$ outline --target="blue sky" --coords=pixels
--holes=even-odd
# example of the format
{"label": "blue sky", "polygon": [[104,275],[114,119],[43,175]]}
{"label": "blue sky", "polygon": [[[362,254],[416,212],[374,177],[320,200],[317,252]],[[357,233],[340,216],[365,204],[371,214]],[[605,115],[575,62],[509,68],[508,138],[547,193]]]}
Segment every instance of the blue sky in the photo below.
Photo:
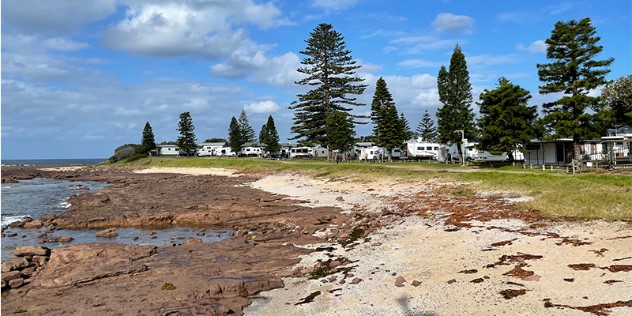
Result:
{"label": "blue sky", "polygon": [[[362,67],[357,73],[369,86],[359,100],[370,104],[376,79],[384,77],[398,107],[414,130],[426,109],[433,115],[440,105],[436,88],[436,75],[441,65],[448,65],[455,44],[459,43],[466,57],[475,99],[485,89],[493,89],[499,77],[503,76],[531,92],[533,106],[558,97],[538,94],[537,63],[547,63],[544,41],[550,34],[556,22],[590,17],[604,48],[599,58],[615,57],[608,80],[632,74],[632,3],[628,0],[596,1],[456,1],[311,0],[299,1],[212,0],[171,1],[167,0],[102,0],[80,1],[2,0],[2,159],[109,157],[120,144],[140,142],[143,126],[149,120],[158,142],[176,140],[179,113],[191,111],[198,141],[213,137],[226,137],[231,116],[237,117],[243,108],[257,133],[269,115],[273,116],[282,141],[290,137],[293,112],[287,108],[303,90],[293,83],[301,78],[297,72],[309,33],[320,23],[329,23],[344,36],[349,50]],[[357,135],[370,135],[371,124],[356,127]],[[359,114],[368,114],[370,105],[354,110]]]}

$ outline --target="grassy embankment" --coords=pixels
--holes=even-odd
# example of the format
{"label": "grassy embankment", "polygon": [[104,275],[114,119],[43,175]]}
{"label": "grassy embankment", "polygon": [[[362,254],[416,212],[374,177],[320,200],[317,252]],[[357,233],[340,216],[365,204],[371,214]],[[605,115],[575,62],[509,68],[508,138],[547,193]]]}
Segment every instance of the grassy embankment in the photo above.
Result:
{"label": "grassy embankment", "polygon": [[431,163],[371,163],[349,162],[337,164],[320,160],[277,160],[222,158],[160,158],[141,159],[128,164],[132,166],[163,167],[207,167],[237,169],[243,171],[273,171],[304,172],[316,177],[336,178],[341,177],[354,179],[358,181],[371,181],[377,179],[387,179],[410,182],[431,179],[448,182],[459,182],[464,184],[458,189],[450,193],[475,196],[477,192],[491,191],[513,196],[525,195],[536,198],[532,201],[518,203],[517,208],[524,211],[539,210],[543,215],[553,217],[572,217],[582,219],[632,220],[632,175],[594,174],[570,175],[562,171],[527,170],[508,167],[497,169],[488,169]]}

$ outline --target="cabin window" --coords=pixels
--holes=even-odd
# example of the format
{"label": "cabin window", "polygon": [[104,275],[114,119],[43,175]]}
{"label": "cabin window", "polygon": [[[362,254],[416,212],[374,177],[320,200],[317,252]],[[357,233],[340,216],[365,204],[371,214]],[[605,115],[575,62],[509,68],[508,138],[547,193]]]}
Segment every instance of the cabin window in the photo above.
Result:
{"label": "cabin window", "polygon": [[417,147],[417,150],[424,150],[424,147]]}

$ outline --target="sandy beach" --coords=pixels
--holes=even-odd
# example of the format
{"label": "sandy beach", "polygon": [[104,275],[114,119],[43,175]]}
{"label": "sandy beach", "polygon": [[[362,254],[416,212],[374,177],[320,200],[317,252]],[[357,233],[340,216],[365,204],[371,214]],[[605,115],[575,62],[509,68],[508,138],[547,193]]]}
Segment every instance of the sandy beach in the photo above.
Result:
{"label": "sandy beach", "polygon": [[[78,178],[109,179],[114,185],[96,196],[86,195],[76,201],[76,208],[56,220],[59,225],[107,224],[111,226],[143,225],[156,220],[157,205],[163,202],[161,195],[148,195],[160,188],[178,202],[160,210],[160,218],[171,225],[192,220],[236,230],[235,238],[212,244],[188,243],[178,247],[158,247],[133,260],[113,250],[106,261],[128,264],[122,273],[107,276],[108,266],[101,266],[102,272],[82,268],[99,258],[86,255],[84,261],[62,262],[77,246],[53,250],[49,264],[26,286],[10,292],[3,300],[2,314],[16,314],[20,311],[54,314],[78,312],[136,314],[170,311],[193,315],[239,313],[250,315],[627,315],[632,314],[632,224],[622,222],[608,223],[601,221],[579,222],[554,221],[513,210],[512,202],[497,194],[468,198],[441,193],[440,188],[459,184],[428,181],[413,183],[378,182],[372,183],[354,182],[348,179],[316,179],[298,174],[274,174],[242,175],[224,169],[181,169],[153,168],[120,174],[91,171],[72,170]],[[83,283],[58,273],[74,268],[74,275],[99,275]],[[104,210],[118,209],[126,203],[137,205],[137,209],[104,215]],[[107,293],[119,287],[136,294],[121,301],[122,297]],[[218,278],[243,281],[231,293],[226,282],[219,284]],[[58,303],[69,299],[85,302],[72,309]],[[158,290],[168,278],[178,288],[173,291]],[[181,197],[173,196],[182,185],[191,191]],[[36,300],[54,293],[61,293],[56,300]],[[96,299],[85,300],[90,293],[100,293]],[[148,181],[155,182],[155,187],[143,189]],[[130,200],[132,195],[142,195],[142,199]],[[43,279],[59,280],[53,285]],[[207,196],[201,192],[215,191]],[[173,182],[174,190],[167,188]]]}

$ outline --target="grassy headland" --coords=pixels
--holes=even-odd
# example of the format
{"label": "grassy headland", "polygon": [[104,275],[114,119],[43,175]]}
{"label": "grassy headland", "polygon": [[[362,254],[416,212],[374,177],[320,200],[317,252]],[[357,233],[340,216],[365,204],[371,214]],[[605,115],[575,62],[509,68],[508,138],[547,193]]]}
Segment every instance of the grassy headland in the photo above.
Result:
{"label": "grassy headland", "polygon": [[623,220],[632,220],[632,176],[612,174],[592,174],[570,175],[560,171],[525,170],[521,168],[481,169],[473,167],[432,163],[371,163],[349,162],[337,164],[320,160],[283,160],[220,158],[175,158],[151,157],[127,163],[116,163],[117,167],[121,165],[153,167],[197,167],[237,169],[245,172],[254,171],[272,172],[276,171],[297,172],[309,174],[315,177],[337,178],[342,177],[362,181],[370,181],[378,179],[409,182],[432,179],[440,181],[462,183],[462,187],[452,193],[473,195],[485,191],[497,192],[502,195],[534,197],[531,201],[517,203],[517,208],[524,211],[540,211],[544,216],[586,219]]}

